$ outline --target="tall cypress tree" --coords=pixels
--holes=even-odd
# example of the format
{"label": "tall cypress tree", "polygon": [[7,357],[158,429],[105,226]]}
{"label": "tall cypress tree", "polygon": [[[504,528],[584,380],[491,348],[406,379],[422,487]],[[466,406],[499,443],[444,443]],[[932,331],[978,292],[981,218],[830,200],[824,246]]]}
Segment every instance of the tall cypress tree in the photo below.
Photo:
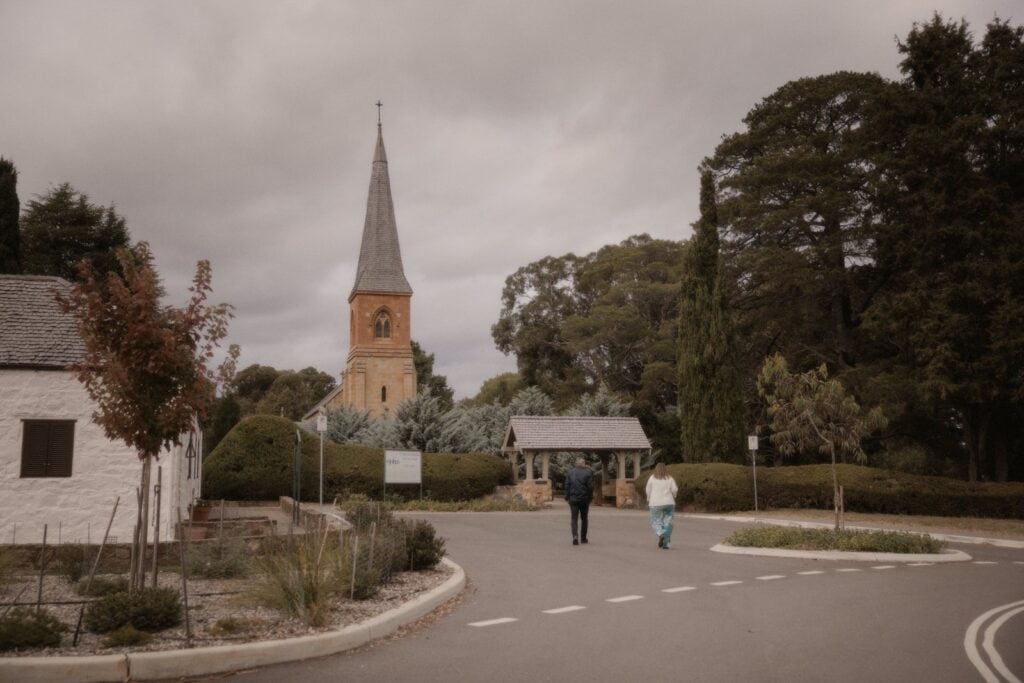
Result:
{"label": "tall cypress tree", "polygon": [[19,219],[20,205],[16,189],[17,181],[17,172],[14,165],[10,160],[0,157],[0,273],[21,273]]}
{"label": "tall cypress tree", "polygon": [[722,269],[719,254],[718,218],[713,177],[708,169],[701,176],[701,216],[688,249],[682,284],[680,311],[678,368],[679,372],[679,395],[678,406],[681,423],[682,456],[685,462],[742,461],[744,436],[742,404],[734,361],[733,328],[724,303]]}

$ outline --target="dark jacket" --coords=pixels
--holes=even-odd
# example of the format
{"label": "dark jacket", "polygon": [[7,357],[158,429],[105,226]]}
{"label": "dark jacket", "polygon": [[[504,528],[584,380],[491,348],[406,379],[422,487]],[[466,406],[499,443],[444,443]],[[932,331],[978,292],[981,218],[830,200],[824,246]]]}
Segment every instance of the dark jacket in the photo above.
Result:
{"label": "dark jacket", "polygon": [[568,471],[565,481],[565,499],[571,503],[583,503],[591,501],[593,492],[593,474],[590,468],[586,467],[574,467]]}

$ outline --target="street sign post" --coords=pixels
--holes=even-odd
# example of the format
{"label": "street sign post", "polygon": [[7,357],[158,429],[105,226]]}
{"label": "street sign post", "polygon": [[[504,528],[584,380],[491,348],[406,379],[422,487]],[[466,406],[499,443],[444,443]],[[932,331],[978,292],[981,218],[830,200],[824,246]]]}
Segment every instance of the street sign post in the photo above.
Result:
{"label": "street sign post", "polygon": [[748,448],[751,453],[751,455],[753,478],[754,500],[755,512],[758,512],[758,499],[756,473],[756,461],[758,446],[758,439],[757,435],[748,435]]}
{"label": "street sign post", "polygon": [[327,428],[327,418],[324,409],[321,408],[317,417],[316,429],[320,436],[320,451],[319,474],[319,504],[323,506],[323,480],[324,458],[324,434]]}

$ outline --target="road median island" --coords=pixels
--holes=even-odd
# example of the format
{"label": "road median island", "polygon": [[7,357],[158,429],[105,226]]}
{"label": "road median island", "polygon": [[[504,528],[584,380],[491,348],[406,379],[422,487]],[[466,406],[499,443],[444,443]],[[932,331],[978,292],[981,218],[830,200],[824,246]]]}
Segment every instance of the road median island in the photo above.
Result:
{"label": "road median island", "polygon": [[446,558],[442,560],[454,573],[440,585],[395,608],[359,623],[346,626],[336,630],[293,638],[189,649],[77,657],[13,657],[0,660],[0,680],[24,683],[51,683],[73,680],[83,683],[103,683],[117,681],[167,679],[229,672],[235,670],[337,654],[391,634],[401,627],[419,619],[460,593],[465,585],[465,573],[459,565]]}

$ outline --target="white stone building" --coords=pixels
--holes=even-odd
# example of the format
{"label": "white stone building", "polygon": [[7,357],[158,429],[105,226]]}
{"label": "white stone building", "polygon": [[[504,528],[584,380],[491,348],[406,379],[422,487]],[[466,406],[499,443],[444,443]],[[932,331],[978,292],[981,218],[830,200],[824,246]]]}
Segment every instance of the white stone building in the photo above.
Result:
{"label": "white stone building", "polygon": [[[122,442],[109,439],[91,417],[96,407],[69,367],[81,359],[84,349],[71,317],[59,311],[54,294],[70,285],[59,277],[0,275],[0,544],[41,542],[47,524],[48,543],[101,541],[116,498],[121,497],[110,534],[119,543],[130,543],[138,509],[136,491],[140,482],[141,464],[135,451]],[[182,445],[162,454],[153,469],[153,486],[157,484],[157,466],[161,469],[160,539],[170,539],[178,510],[184,520],[201,490],[201,430],[183,436]],[[155,506],[152,524],[156,524]]]}

